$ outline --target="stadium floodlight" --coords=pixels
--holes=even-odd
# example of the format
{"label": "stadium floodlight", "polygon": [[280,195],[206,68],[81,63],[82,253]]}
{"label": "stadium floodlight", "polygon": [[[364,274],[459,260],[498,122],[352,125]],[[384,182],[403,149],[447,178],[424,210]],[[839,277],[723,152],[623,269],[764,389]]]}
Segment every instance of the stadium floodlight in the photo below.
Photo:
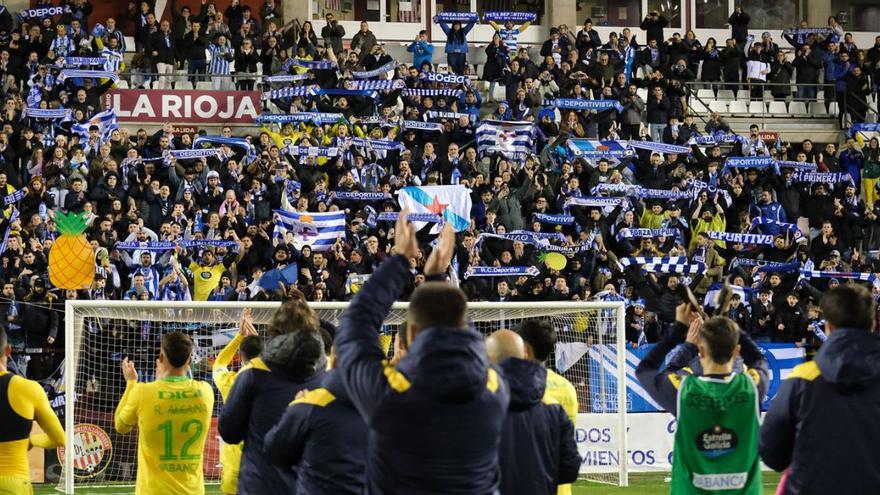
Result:
{"label": "stadium floodlight", "polygon": [[[59,488],[66,493],[97,485],[133,485],[137,470],[137,434],[118,435],[113,428],[114,410],[125,388],[119,362],[126,356],[136,362],[142,381],[151,381],[161,334],[173,331],[182,331],[192,336],[195,345],[190,374],[195,378],[211,382],[211,365],[216,355],[236,333],[241,310],[250,307],[257,332],[263,333],[280,302],[220,302],[100,301],[70,300],[66,302],[64,384],[66,394],[64,422],[68,449],[59,449],[59,459],[63,465]],[[625,307],[622,302],[475,302],[468,305],[468,317],[474,329],[485,335],[501,328],[513,328],[524,319],[545,318],[551,321],[558,334],[557,350],[546,363],[574,384],[579,400],[579,424],[590,425],[590,415],[614,416],[604,448],[616,462],[601,465],[585,462],[581,468],[581,478],[621,486],[627,486],[627,409],[618,405],[627,403],[627,387],[618,387],[617,383],[625,383],[627,372],[624,325]],[[216,415],[223,403],[217,400],[205,455],[204,472],[207,483],[219,481],[219,436],[216,430]],[[385,321],[379,340],[390,355],[397,330],[406,320],[408,303],[396,303]],[[311,303],[320,318],[336,324],[348,303]],[[582,455],[588,446],[580,445]]]}

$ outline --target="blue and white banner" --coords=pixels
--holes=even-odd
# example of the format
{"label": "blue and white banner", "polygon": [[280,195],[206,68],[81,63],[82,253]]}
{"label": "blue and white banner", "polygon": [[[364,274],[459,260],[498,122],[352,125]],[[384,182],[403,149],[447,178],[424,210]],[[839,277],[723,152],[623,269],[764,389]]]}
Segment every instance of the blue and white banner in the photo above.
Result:
{"label": "blue and white banner", "polygon": [[71,132],[80,136],[80,142],[81,146],[85,147],[89,139],[89,128],[94,125],[98,127],[98,132],[100,136],[100,140],[103,142],[109,141],[112,131],[118,128],[118,121],[115,111],[111,108],[95,115],[83,123],[74,123],[71,127]]}
{"label": "blue and white banner", "polygon": [[307,97],[314,96],[319,87],[315,85],[308,85],[310,86],[291,87],[275,89],[262,93],[261,99],[265,100],[282,99],[291,99],[297,97]]}
{"label": "blue and white banner", "polygon": [[690,147],[668,144],[662,142],[646,141],[628,141],[627,145],[632,148],[641,149],[662,153],[675,154],[686,154],[690,153]]}
{"label": "blue and white banner", "polygon": [[499,276],[506,277],[530,276],[534,277],[540,274],[540,270],[534,266],[501,266],[497,267],[491,266],[476,266],[467,268],[463,278],[480,277],[495,277]]}
{"label": "blue and white banner", "polygon": [[559,214],[554,214],[534,213],[533,215],[535,220],[539,222],[544,224],[565,225],[570,225],[574,223],[574,219],[573,215]]}
{"label": "blue and white banner", "polygon": [[565,237],[560,233],[553,233],[549,234],[518,230],[510,233],[503,234],[481,233],[477,239],[473,246],[472,252],[478,252],[485,239],[498,239],[511,242],[519,242],[530,245],[536,246],[542,248],[550,245],[550,240],[553,239],[565,242]]}
{"label": "blue and white banner", "polygon": [[62,83],[68,78],[104,78],[113,80],[115,82],[119,82],[119,76],[114,72],[109,71],[87,70],[63,69],[57,77],[57,82]]}
{"label": "blue and white banner", "polygon": [[57,6],[40,8],[26,9],[21,11],[17,15],[20,20],[31,19],[39,19],[47,17],[53,17],[57,15],[63,15],[71,12],[70,5],[64,5],[62,6]]}
{"label": "blue and white banner", "polygon": [[345,86],[347,89],[354,90],[359,90],[363,91],[367,90],[371,91],[382,90],[391,90],[404,88],[405,84],[402,79],[386,80],[378,80],[366,79],[364,80],[352,80],[346,81]]}
{"label": "blue and white banner", "polygon": [[356,79],[368,79],[373,78],[391,71],[393,71],[397,68],[398,64],[396,61],[390,61],[382,66],[372,70],[366,71],[351,71],[351,75]]}
{"label": "blue and white banner", "polygon": [[725,162],[724,166],[727,168],[755,168],[774,167],[777,161],[772,158],[768,157],[735,156],[737,157],[728,157]]}
{"label": "blue and white banner", "polygon": [[799,262],[786,263],[774,262],[763,262],[757,266],[757,272],[770,273],[776,272],[781,273],[789,273],[797,271],[801,269],[801,266]]}
{"label": "blue and white banner", "polygon": [[337,191],[335,190],[330,193],[331,198],[339,200],[368,201],[374,201],[390,199],[390,194],[382,192],[351,191]]}
{"label": "blue and white banner", "polygon": [[752,224],[752,229],[764,225],[777,227],[782,230],[786,231],[795,241],[799,241],[805,237],[796,224],[781,222],[767,218],[759,217],[754,217]]}
{"label": "blue and white banner", "polygon": [[234,148],[242,148],[245,152],[245,160],[249,163],[256,159],[256,150],[245,138],[241,138],[217,136],[199,136],[193,141],[192,146],[194,149],[199,148],[202,143],[207,143],[225,145]]}
{"label": "blue and white banner", "polygon": [[461,75],[442,73],[427,71],[429,72],[422,72],[419,76],[419,78],[425,81],[448,84],[464,84],[468,83],[469,79],[467,75]]}
{"label": "blue and white banner", "polygon": [[509,21],[517,24],[527,22],[534,22],[537,18],[537,14],[533,12],[516,12],[494,11],[484,12],[483,19],[484,21],[507,22]]}
{"label": "blue and white banner", "polygon": [[613,109],[619,111],[623,111],[623,107],[618,100],[595,100],[564,98],[559,98],[548,102],[544,106],[550,106],[562,109],[589,110],[602,111]]}
{"label": "blue and white banner", "polygon": [[764,234],[738,233],[732,232],[706,231],[707,236],[711,239],[721,241],[751,245],[773,245],[774,235]]}
{"label": "blue and white banner", "polygon": [[848,132],[848,137],[853,137],[856,133],[873,132],[880,132],[880,123],[853,123]]}
{"label": "blue and white banner", "polygon": [[309,79],[310,75],[308,74],[284,74],[286,75],[263,76],[263,81],[270,83],[279,83],[300,81]]}
{"label": "blue and white banner", "polygon": [[852,177],[847,173],[814,172],[796,171],[793,176],[794,181],[813,183],[828,183],[832,184],[842,182],[852,182]]}
{"label": "blue and white banner", "polygon": [[401,93],[404,96],[416,96],[420,97],[427,96],[444,96],[456,98],[460,98],[464,94],[464,90],[459,89],[441,88],[404,88]]}
{"label": "blue and white banner", "polygon": [[428,111],[423,114],[426,119],[450,119],[457,120],[463,117],[467,117],[471,122],[475,122],[478,118],[478,113],[445,112],[437,111]]}
{"label": "blue and white banner", "polygon": [[68,56],[63,59],[63,67],[92,66],[102,66],[107,60],[103,57],[86,57]]}
{"label": "blue and white banner", "polygon": [[617,159],[629,157],[633,155],[633,151],[625,146],[623,141],[601,140],[603,141],[583,138],[569,138],[566,143],[573,156],[590,160],[594,167],[598,166],[598,160],[604,158],[610,160],[608,161],[615,164]]}
{"label": "blue and white banner", "polygon": [[126,250],[131,251],[135,250],[146,251],[166,251],[175,249],[177,247],[184,249],[201,249],[209,247],[234,247],[238,245],[237,241],[221,240],[181,240],[179,241],[159,241],[137,242],[120,242],[116,243],[115,248],[119,250]]}
{"label": "blue and white banner", "polygon": [[476,139],[479,152],[481,156],[500,154],[512,159],[516,159],[535,152],[534,126],[532,122],[485,120],[478,126]]}
{"label": "blue and white banner", "polygon": [[259,123],[278,123],[301,122],[314,122],[320,124],[328,123],[332,124],[344,119],[343,114],[339,113],[309,112],[296,112],[288,114],[261,114],[254,119]]}
{"label": "blue and white banner", "polygon": [[3,197],[3,205],[9,205],[15,203],[23,199],[27,191],[20,189],[16,191]]}
{"label": "blue and white banner", "polygon": [[658,229],[636,228],[623,228],[616,235],[617,240],[627,239],[642,238],[673,237],[677,236],[678,230],[676,229]]}
{"label": "blue and white banner", "polygon": [[729,144],[748,141],[745,137],[736,134],[728,133],[714,133],[716,134],[705,136],[697,136],[693,137],[689,140],[689,144],[708,145]]}
{"label": "blue and white banner", "polygon": [[72,109],[66,109],[62,108],[56,109],[45,109],[29,107],[24,109],[22,116],[28,118],[52,120],[62,120],[70,117],[72,113]]}
{"label": "blue and white banner", "polygon": [[312,70],[327,70],[334,69],[337,65],[335,62],[327,60],[321,60],[317,61],[311,60],[306,60],[294,58],[287,60],[290,64]]}
{"label": "blue and white banner", "polygon": [[300,212],[281,210],[275,210],[276,216],[275,237],[283,239],[287,233],[292,233],[294,237],[294,247],[299,250],[306,246],[310,246],[313,251],[325,251],[330,249],[340,237],[344,237],[346,227],[345,212],[341,211],[331,212]]}
{"label": "blue and white banner", "polygon": [[[410,213],[406,216],[408,221],[414,223],[435,223],[440,224],[444,223],[443,218],[439,214],[429,213]],[[395,212],[383,212],[378,214],[375,221],[381,221],[396,222],[401,212]]]}
{"label": "blue and white banner", "polygon": [[675,200],[682,199],[688,199],[692,197],[692,194],[686,191],[681,191],[661,189],[651,189],[636,185],[624,184],[599,183],[590,190],[590,194],[598,194],[602,192],[619,193],[628,196],[642,198],[665,199]]}
{"label": "blue and white banner", "polygon": [[[397,191],[400,208],[406,208],[415,213],[431,213],[441,215],[445,221],[452,224],[456,232],[461,232],[469,228],[472,203],[469,189],[462,185],[447,185],[443,186],[408,186]],[[434,225],[430,233],[436,234],[440,232],[441,225]],[[415,225],[417,229],[423,228],[426,224],[418,222]]]}
{"label": "blue and white banner", "polygon": [[783,30],[782,35],[806,36],[811,34],[820,35],[828,35],[834,32],[830,27],[822,27],[820,28],[790,28]]}
{"label": "blue and white banner", "polygon": [[406,120],[403,123],[403,128],[408,129],[425,131],[438,132],[443,132],[443,126],[441,123]]}
{"label": "blue and white banner", "polygon": [[436,20],[441,22],[452,23],[457,21],[462,22],[466,22],[477,21],[479,17],[477,13],[471,12],[440,12],[435,17]]}
{"label": "blue and white banner", "polygon": [[374,97],[377,95],[374,91],[366,90],[355,90],[340,88],[328,88],[326,89],[316,89],[314,92],[315,95],[342,96],[350,97],[351,96]]}

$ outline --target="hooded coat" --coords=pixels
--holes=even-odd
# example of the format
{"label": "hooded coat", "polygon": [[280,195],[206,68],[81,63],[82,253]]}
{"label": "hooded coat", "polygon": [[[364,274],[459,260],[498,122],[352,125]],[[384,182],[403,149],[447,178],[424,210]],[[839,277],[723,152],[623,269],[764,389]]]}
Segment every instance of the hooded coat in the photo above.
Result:
{"label": "hooded coat", "polygon": [[781,385],[761,426],[760,453],[765,464],[776,471],[789,470],[784,495],[796,495],[838,493],[852,495],[875,494],[880,483],[880,467],[875,454],[876,446],[880,444],[880,430],[877,426],[877,419],[880,415],[880,336],[867,330],[839,329],[833,331],[820,349],[814,360],[797,366]]}

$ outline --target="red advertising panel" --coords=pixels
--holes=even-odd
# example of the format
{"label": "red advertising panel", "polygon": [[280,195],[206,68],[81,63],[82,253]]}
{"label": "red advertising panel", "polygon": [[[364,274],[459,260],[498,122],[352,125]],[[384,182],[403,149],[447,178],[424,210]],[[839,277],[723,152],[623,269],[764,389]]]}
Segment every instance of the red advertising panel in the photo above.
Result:
{"label": "red advertising panel", "polygon": [[180,124],[251,124],[260,112],[260,92],[226,91],[162,90],[114,89],[104,95],[104,108],[114,108],[119,121],[153,122],[158,123],[170,121]]}

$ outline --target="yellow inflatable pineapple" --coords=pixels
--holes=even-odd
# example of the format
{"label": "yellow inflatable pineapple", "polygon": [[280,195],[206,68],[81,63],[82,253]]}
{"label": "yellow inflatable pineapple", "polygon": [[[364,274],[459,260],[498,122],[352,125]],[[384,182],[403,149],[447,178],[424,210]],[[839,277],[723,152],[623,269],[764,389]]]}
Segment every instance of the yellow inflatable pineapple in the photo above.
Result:
{"label": "yellow inflatable pineapple", "polygon": [[87,227],[84,211],[78,214],[67,214],[56,211],[55,218],[58,230],[62,234],[55,241],[49,253],[49,273],[52,284],[60,289],[81,289],[90,287],[95,275],[94,253],[91,245],[83,234]]}

